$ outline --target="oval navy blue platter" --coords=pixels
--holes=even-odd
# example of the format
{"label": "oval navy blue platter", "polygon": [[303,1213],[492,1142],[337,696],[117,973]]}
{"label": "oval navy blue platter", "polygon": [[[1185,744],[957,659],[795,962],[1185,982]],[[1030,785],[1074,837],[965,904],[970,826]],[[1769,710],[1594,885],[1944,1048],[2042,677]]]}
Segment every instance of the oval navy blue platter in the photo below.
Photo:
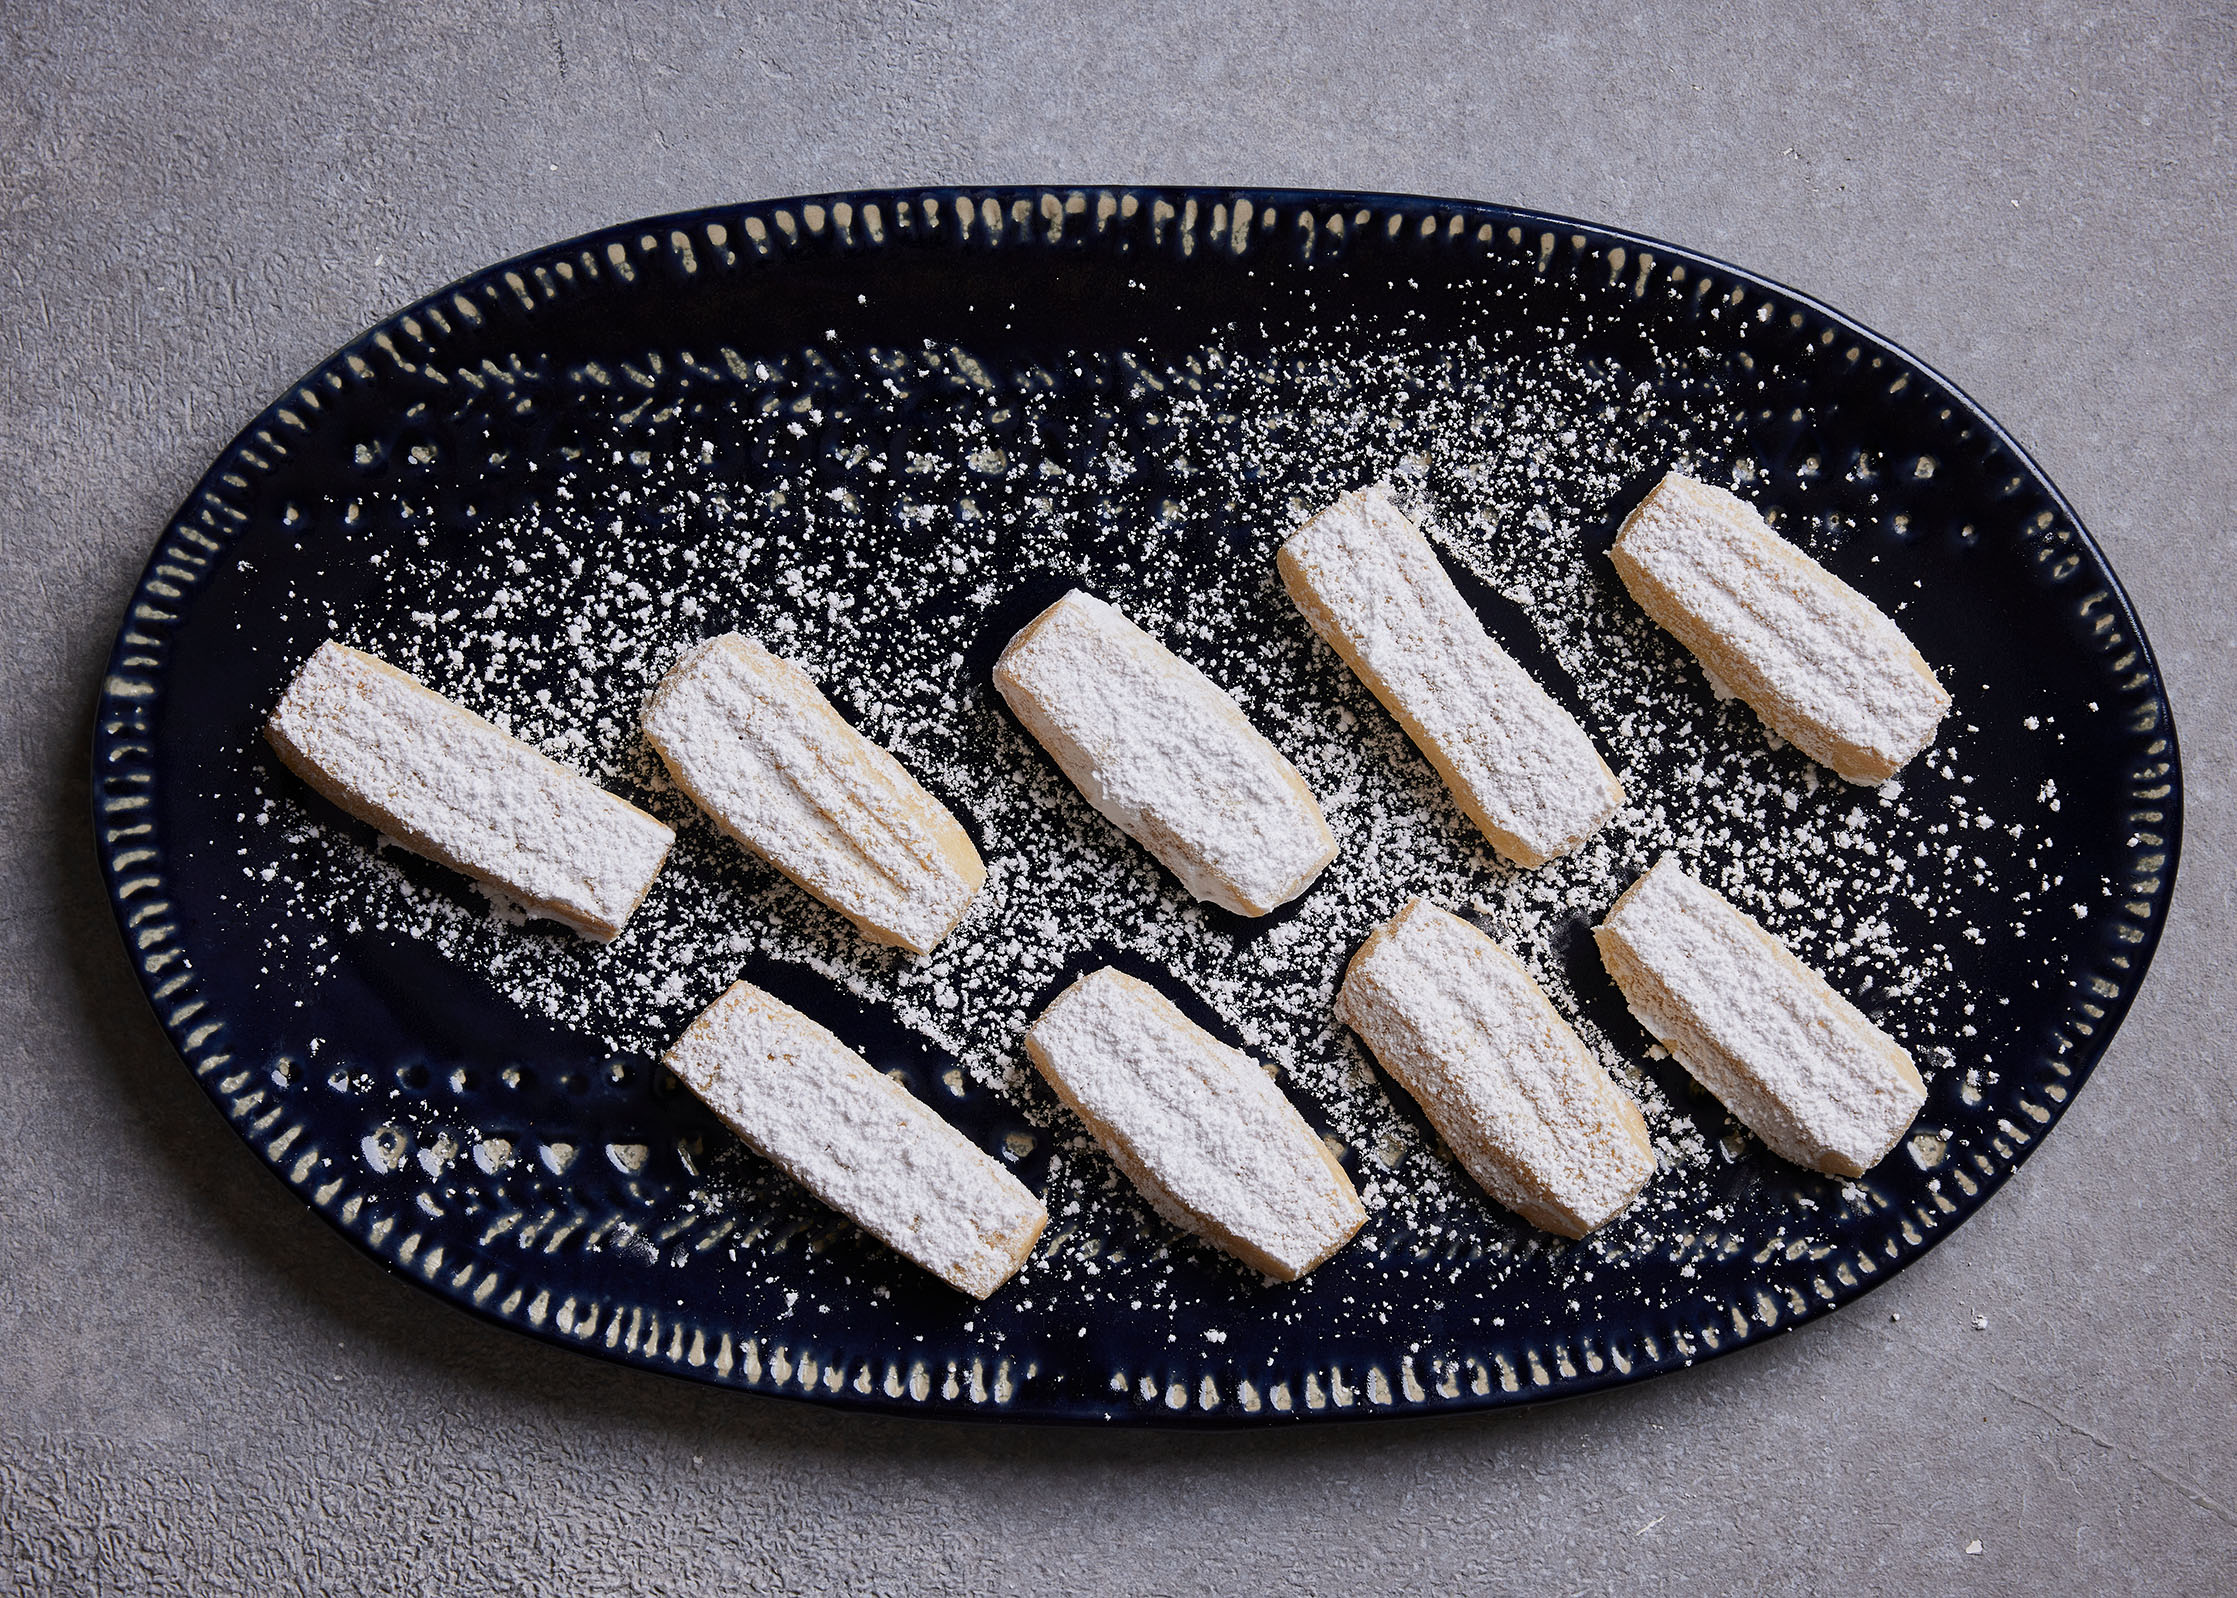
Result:
{"label": "oval navy blue platter", "polygon": [[[226,449],[160,539],[120,630],[96,716],[93,821],[125,943],[163,1026],[221,1111],[279,1178],[381,1264],[463,1308],[560,1345],[721,1385],[909,1414],[1087,1423],[1231,1425],[1414,1414],[1535,1402],[1658,1374],[1786,1331],[1872,1289],[1962,1224],[2057,1123],[2130,1006],[2162,929],[2180,841],[2180,765],[2166,697],[2133,610],[2073,511],[2000,426],[1919,361],[1811,299],[1687,250],[1563,219],[1451,200],[1294,191],[941,188],[771,201],[629,223],[489,268],[387,319],[294,384]],[[635,700],[663,640],[768,621],[801,592],[861,661],[889,649],[899,689],[841,672],[825,684],[850,715],[909,745],[989,853],[1097,850],[1099,888],[1152,908],[1069,942],[1034,996],[1109,958],[1160,981],[1233,1041],[1296,1040],[1285,1083],[1377,1203],[1365,1234],[1301,1284],[1264,1284],[1115,1197],[1044,1089],[893,998],[902,968],[807,959],[819,915],[683,812],[631,747]],[[1075,580],[1204,641],[1200,662],[1267,685],[1251,709],[1381,740],[1332,815],[1344,837],[1411,825],[1502,936],[1527,925],[1539,967],[1648,1103],[1667,1159],[1656,1202],[1589,1245],[1557,1245],[1450,1181],[1432,1134],[1320,1014],[1335,973],[1325,959],[1255,1019],[1191,996],[1322,918],[1393,910],[1408,844],[1375,843],[1391,883],[1332,881],[1265,925],[1176,909],[1125,843],[1003,809],[1002,784],[1035,783],[1061,822],[1068,800],[982,689],[1006,632]],[[1386,723],[1260,574],[1298,508],[1393,471],[1432,520],[1472,604],[1610,749],[1636,804],[1668,807],[1679,852],[1729,887],[1784,872],[1779,839],[1720,794],[1769,793],[1891,891],[1750,900],[1774,929],[1883,980],[1866,1005],[1919,1054],[1931,1091],[1914,1136],[1858,1183],[1818,1177],[1770,1157],[1650,1048],[1590,952],[1590,907],[1523,913],[1529,882],[1471,849]],[[448,873],[389,852],[278,769],[258,730],[294,665],[331,631],[359,640],[462,639],[415,662],[461,696],[494,683],[550,746],[680,824],[663,948],[709,903],[809,929],[795,942],[689,931],[692,960],[641,973],[546,926],[505,927]],[[1670,459],[1743,491],[1831,568],[1895,613],[1958,700],[1942,744],[1878,797],[1809,773],[1636,618],[1600,556],[1636,497]],[[1018,1282],[974,1305],[867,1240],[743,1151],[658,1065],[658,1042],[741,974],[822,1019],[1052,1198],[1078,1195]],[[1620,645],[1665,725],[1697,728],[1712,758],[1648,734],[1593,672]],[[782,539],[740,538],[704,501],[726,484]],[[1925,986],[1864,964],[1866,943],[1931,968]],[[1307,773],[1326,796],[1346,755],[1324,740]],[[566,548],[531,534],[599,505]],[[1652,863],[1643,823],[1609,866]],[[608,618],[555,642],[558,616]]]}

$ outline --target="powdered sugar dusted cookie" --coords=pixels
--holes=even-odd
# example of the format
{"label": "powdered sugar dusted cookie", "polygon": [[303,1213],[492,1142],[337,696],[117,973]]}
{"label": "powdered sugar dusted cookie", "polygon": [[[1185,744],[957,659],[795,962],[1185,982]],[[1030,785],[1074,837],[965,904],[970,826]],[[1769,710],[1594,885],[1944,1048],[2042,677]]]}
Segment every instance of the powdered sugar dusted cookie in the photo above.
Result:
{"label": "powdered sugar dusted cookie", "polygon": [[1924,1101],[1925,1087],[1908,1054],[1752,919],[1666,856],[1619,898],[1595,934],[1605,964],[1640,1022],[1776,1154],[1833,1175],[1858,1176],[1882,1159],[1910,1125]]}
{"label": "powdered sugar dusted cookie", "polygon": [[1075,589],[1020,630],[994,667],[994,681],[1013,711],[1093,806],[1173,872],[1191,894],[1242,915],[1261,916],[1305,891],[1334,857],[1337,847],[1313,795],[1292,766],[1251,724],[1227,693],[1103,601]]}
{"label": "powdered sugar dusted cookie", "polygon": [[1358,1033],[1388,1073],[1413,1096],[1462,1163],[1493,1198],[1542,1228],[1574,1239],[1604,1224],[1631,1203],[1657,1167],[1640,1109],[1613,1081],[1521,964],[1506,949],[1461,918],[1416,898],[1368,938],[1351,961],[1336,1002],[1336,1016]]}
{"label": "powdered sugar dusted cookie", "polygon": [[328,640],[304,662],[266,724],[265,736],[284,764],[330,801],[413,851],[475,878],[526,909],[601,941],[612,939],[643,900],[674,839],[668,826],[372,655]]}
{"label": "powdered sugar dusted cookie", "polygon": [[1153,987],[1108,967],[1080,978],[1045,1009],[1026,1035],[1031,1060],[1160,1216],[1277,1279],[1293,1280],[1318,1266],[1356,1233],[1366,1218],[1351,1181],[1261,1065],[1203,1031]]}
{"label": "powdered sugar dusted cookie", "polygon": [[1611,554],[1616,568],[1641,608],[1692,650],[1707,671],[1749,704],[1772,730],[1849,781],[1874,785],[1886,780],[1931,742],[1951,699],[1900,629],[1870,601],[1773,531],[1754,508],[1736,496],[1673,471],[1667,474],[1626,519]]}
{"label": "powdered sugar dusted cookie", "polygon": [[1449,787],[1465,812],[1504,856],[1530,867],[1569,852],[1600,827],[1623,801],[1623,790],[1581,726],[1485,631],[1416,525],[1376,486],[1344,495],[1304,525],[1279,550],[1277,568],[1297,607],[1401,724]]}
{"label": "powdered sugar dusted cookie", "polygon": [[664,1064],[757,1152],[784,1168],[805,1189],[914,1262],[975,1298],[985,1299],[1021,1267],[1048,1221],[1045,1207],[1009,1171],[826,1029],[749,982],[735,983],[694,1021],[668,1052]]}
{"label": "powdered sugar dusted cookie", "polygon": [[811,894],[852,920],[870,939],[926,954],[953,928],[986,878],[983,863],[961,825],[887,751],[849,726],[802,671],[745,635],[727,634],[693,647],[669,671],[645,705],[643,729],[679,787],[714,817],[724,832]]}

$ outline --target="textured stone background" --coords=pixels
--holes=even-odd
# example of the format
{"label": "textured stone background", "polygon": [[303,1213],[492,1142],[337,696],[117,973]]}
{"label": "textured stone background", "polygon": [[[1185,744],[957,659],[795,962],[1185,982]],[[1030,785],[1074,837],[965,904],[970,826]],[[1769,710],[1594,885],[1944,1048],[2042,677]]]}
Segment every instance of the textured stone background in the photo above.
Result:
{"label": "textured stone background", "polygon": [[[1570,0],[1477,12],[1420,5],[864,6],[813,16],[771,5],[159,3],[82,9],[14,0],[0,17],[0,1276],[0,1583],[25,1591],[1128,1591],[2228,1591],[2237,1586],[2237,1206],[2221,1017],[2237,1010],[2231,857],[2237,330],[2231,208],[2237,29],[2226,7],[1823,4],[1812,16]],[[628,1372],[484,1326],[385,1276],[285,1194],[220,1120],[156,1031],[122,958],[91,855],[82,762],[97,674],[124,597],[164,520],[220,446],[288,380],[382,313],[492,259],[637,213],[840,186],[982,181],[1181,181],[1360,186],[1482,197],[1568,212],[1702,247],[1825,297],[1949,372],[2034,451],[2107,547],[2159,646],[2187,752],[2191,821],[2171,930],[2139,1005],[2089,1089],[2016,1181],[1931,1258],[1831,1322],[1647,1386],[1524,1414],[1262,1436],[1101,1436],[852,1418]]]}

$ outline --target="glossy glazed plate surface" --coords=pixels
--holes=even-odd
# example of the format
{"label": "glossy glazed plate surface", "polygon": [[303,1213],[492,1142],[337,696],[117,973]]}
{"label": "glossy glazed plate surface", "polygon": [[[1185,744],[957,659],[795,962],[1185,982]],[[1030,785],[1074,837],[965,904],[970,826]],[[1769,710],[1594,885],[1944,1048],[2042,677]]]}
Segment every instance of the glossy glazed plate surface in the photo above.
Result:
{"label": "glossy glazed plate surface", "polygon": [[[901,1412],[1097,1422],[1249,1424],[1526,1403],[1656,1373],[1786,1330],[1880,1283],[1963,1221],[2055,1124],[2125,1013],[2160,931],[2180,833],[2175,736],[2148,648],[2111,573],[2056,491],[1994,423],[1928,369],[1822,306],[1716,262],[1606,229],[1464,202],[1314,192],[1081,190],[874,192],[735,207],[625,225],[488,270],[387,320],[293,386],[226,451],[162,537],[121,631],[97,715],[94,820],[126,944],[180,1053],[258,1155],[360,1248],[457,1305],[570,1347],[712,1382]],[[390,849],[285,774],[257,730],[297,661],[329,634],[376,651],[678,824],[679,846],[636,923],[608,948],[509,918],[456,877]],[[1516,949],[1646,1110],[1664,1165],[1635,1210],[1584,1244],[1557,1244],[1489,1205],[1326,1010],[1345,957],[1415,892],[1468,912]],[[966,820],[993,873],[980,905],[930,961],[873,949],[694,817],[634,735],[641,696],[689,641],[736,626],[792,656]],[[1069,790],[988,689],[991,659],[1017,625],[1074,583],[1104,594],[1228,687],[1320,793],[1343,853],[1312,893],[1259,923],[1199,908]],[[1419,513],[1485,623],[1581,718],[1625,781],[1631,803],[1578,857],[1526,874],[1497,863],[1390,720],[1308,631],[1272,578],[1272,552],[1302,513],[1376,478]],[[1303,1283],[1275,1287],[1169,1231],[1132,1197],[1021,1059],[1022,1024],[1073,974],[1109,960],[1146,975],[1266,1061],[1351,1170],[1373,1212],[1362,1237]],[[1850,789],[1769,738],[1631,605],[1604,558],[1622,514],[1669,464],[1734,487],[1900,620],[1957,700],[1941,742],[1886,791]],[[1595,958],[1589,925],[1666,848],[1748,908],[1914,1051],[1931,1089],[1913,1136],[1862,1181],[1825,1180],[1768,1156],[1637,1029]],[[1055,1220],[1027,1270],[983,1306],[954,1295],[825,1212],[744,1151],[656,1063],[667,1040],[740,974],[826,1021],[1046,1194]]]}

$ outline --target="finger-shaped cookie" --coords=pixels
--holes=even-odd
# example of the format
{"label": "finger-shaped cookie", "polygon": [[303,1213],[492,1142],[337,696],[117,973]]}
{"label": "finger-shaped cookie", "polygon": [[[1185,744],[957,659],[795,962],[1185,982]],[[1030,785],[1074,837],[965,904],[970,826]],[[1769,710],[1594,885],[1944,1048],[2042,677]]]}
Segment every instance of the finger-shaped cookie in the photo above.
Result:
{"label": "finger-shaped cookie", "polygon": [[674,838],[668,826],[376,657],[329,640],[304,662],[265,725],[265,735],[283,763],[331,802],[411,850],[478,880],[535,915],[552,918],[597,941],[613,939],[643,900]]}
{"label": "finger-shaped cookie", "polygon": [[1666,856],[1626,890],[1594,933],[1603,959],[1635,1016],[1705,1086],[1781,1157],[1832,1175],[1859,1176],[1890,1151],[1924,1104],[1925,1087],[1908,1054],[1760,925]]}
{"label": "finger-shaped cookie", "polygon": [[994,681],[1013,711],[1093,806],[1173,872],[1192,895],[1246,916],[1263,915],[1306,890],[1333,858],[1337,847],[1313,796],[1291,764],[1255,729],[1227,693],[1103,601],[1075,589],[1013,637],[994,667]]}
{"label": "finger-shaped cookie", "polygon": [[1870,785],[1885,781],[1931,742],[1951,699],[1904,633],[1877,606],[1770,528],[1755,508],[1735,495],[1672,471],[1626,518],[1612,551],[1615,567],[1641,608],[1692,651],[1709,674],[1750,705],[1773,731],[1849,781]]}
{"label": "finger-shaped cookie", "polygon": [[1289,594],[1318,634],[1329,643],[1399,722],[1437,771],[1467,814],[1504,856],[1530,867],[1569,852],[1601,826],[1623,801],[1623,790],[1581,726],[1485,631],[1416,525],[1376,486],[1346,494],[1305,524],[1279,549],[1277,567]]}
{"label": "finger-shaped cookie", "polygon": [[1048,1221],[1046,1209],[1009,1171],[824,1027],[750,983],[739,981],[709,1006],[676,1041],[663,1063],[757,1152],[781,1167],[811,1194],[922,1267],[975,1298],[985,1299],[1021,1267]]}
{"label": "finger-shaped cookie", "polygon": [[847,724],[802,670],[742,634],[728,634],[698,644],[676,662],[646,702],[643,729],[674,780],[733,839],[857,925],[872,940],[926,954],[952,929],[985,879],[985,868],[963,827],[888,752]]}
{"label": "finger-shaped cookie", "polygon": [[1261,1065],[1203,1031],[1152,986],[1106,967],[1079,979],[1045,1009],[1026,1035],[1028,1056],[1153,1208],[1165,1219],[1279,1280],[1293,1280],[1318,1266],[1356,1233],[1366,1218],[1351,1181]]}
{"label": "finger-shaped cookie", "polygon": [[1545,1230],[1575,1239],[1606,1223],[1631,1203],[1657,1166],[1639,1106],[1615,1084],[1512,953],[1462,919],[1417,898],[1370,936],[1351,960],[1335,1005],[1337,1016],[1360,1035],[1386,1071],[1413,1096],[1461,1162],[1492,1197]]}

